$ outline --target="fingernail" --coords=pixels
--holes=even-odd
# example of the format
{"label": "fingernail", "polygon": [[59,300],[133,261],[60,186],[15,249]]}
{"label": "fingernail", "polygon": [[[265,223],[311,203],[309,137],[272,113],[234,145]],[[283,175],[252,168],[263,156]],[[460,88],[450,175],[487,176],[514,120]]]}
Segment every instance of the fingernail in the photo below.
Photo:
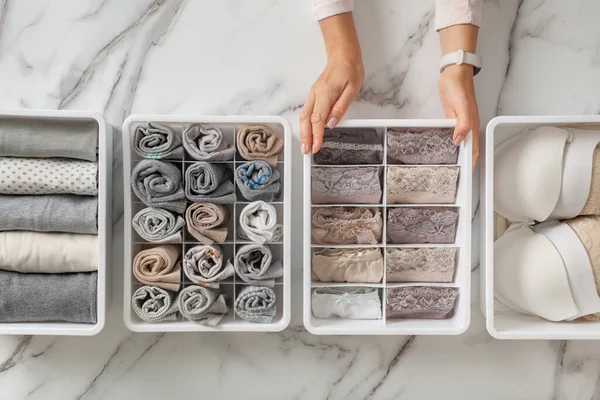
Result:
{"label": "fingernail", "polygon": [[328,121],[327,126],[329,129],[333,129],[337,124],[338,122],[337,118],[333,117]]}
{"label": "fingernail", "polygon": [[316,148],[317,149],[316,145],[313,144],[312,148],[312,152],[313,154],[317,152]]}
{"label": "fingernail", "polygon": [[304,142],[301,146],[301,150],[303,154],[307,154],[308,152],[308,145],[305,143]]}
{"label": "fingernail", "polygon": [[461,144],[464,139],[462,136],[459,136],[454,139],[454,142],[457,147],[458,146]]}

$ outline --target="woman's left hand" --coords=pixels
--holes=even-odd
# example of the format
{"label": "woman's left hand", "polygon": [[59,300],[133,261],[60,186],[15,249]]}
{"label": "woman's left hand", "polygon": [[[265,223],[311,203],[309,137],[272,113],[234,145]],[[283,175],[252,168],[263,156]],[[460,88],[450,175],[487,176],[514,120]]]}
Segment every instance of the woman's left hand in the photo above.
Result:
{"label": "woman's left hand", "polygon": [[452,65],[445,68],[441,75],[439,82],[439,93],[446,117],[457,120],[453,138],[454,143],[458,145],[465,139],[469,132],[472,132],[472,160],[474,169],[479,153],[479,132],[480,122],[474,88],[473,69],[470,65],[463,64],[461,65]]}

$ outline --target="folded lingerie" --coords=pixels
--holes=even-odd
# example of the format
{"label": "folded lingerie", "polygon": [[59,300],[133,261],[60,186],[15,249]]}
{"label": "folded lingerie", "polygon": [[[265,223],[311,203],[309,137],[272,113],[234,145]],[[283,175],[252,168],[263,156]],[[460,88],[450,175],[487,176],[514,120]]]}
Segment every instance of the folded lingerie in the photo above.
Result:
{"label": "folded lingerie", "polygon": [[445,319],[450,318],[453,314],[456,301],[458,297],[458,288],[448,287],[409,286],[407,287],[394,287],[386,289],[386,314],[388,319]]}
{"label": "folded lingerie", "polygon": [[311,230],[312,242],[316,244],[376,244],[381,241],[383,225],[381,212],[378,208],[360,207],[320,207],[312,209]]}
{"label": "folded lingerie", "polygon": [[387,170],[387,204],[420,204],[429,203],[433,204],[448,203],[455,203],[457,188],[459,173],[459,167],[453,167],[439,166],[434,167],[424,166],[390,166]]}
{"label": "folded lingerie", "polygon": [[312,260],[312,277],[313,281],[330,282],[375,283],[381,282],[383,275],[384,263],[383,256],[380,249],[376,248],[367,248],[335,249],[327,248],[313,253]]}
{"label": "folded lingerie", "polygon": [[326,129],[323,138],[322,148],[312,157],[316,164],[327,165],[360,164],[380,164],[383,160],[383,144],[375,129],[369,128],[338,128],[331,130]]}
{"label": "folded lingerie", "polygon": [[388,162],[394,164],[453,164],[457,163],[458,157],[458,147],[452,142],[453,132],[453,128],[390,128],[387,134],[388,154]]}
{"label": "folded lingerie", "polygon": [[316,204],[322,204],[326,203],[335,204],[377,204],[381,201],[382,191],[380,179],[381,171],[379,167],[313,167],[311,173],[312,195],[312,202]]}
{"label": "folded lingerie", "polygon": [[312,294],[311,304],[313,315],[317,318],[327,318],[338,317],[342,319],[362,319],[366,320],[375,319],[381,319],[382,313],[382,308],[381,301],[377,288],[361,288],[351,287],[331,288],[325,287],[315,289]]}
{"label": "folded lingerie", "polygon": [[426,243],[454,243],[456,234],[458,219],[458,209],[449,207],[398,207],[390,209],[388,213],[387,234],[392,243],[401,244]]}
{"label": "folded lingerie", "polygon": [[431,248],[424,247],[420,248],[386,248],[386,282],[452,282],[454,276],[457,258],[458,248],[448,247],[439,247]]}

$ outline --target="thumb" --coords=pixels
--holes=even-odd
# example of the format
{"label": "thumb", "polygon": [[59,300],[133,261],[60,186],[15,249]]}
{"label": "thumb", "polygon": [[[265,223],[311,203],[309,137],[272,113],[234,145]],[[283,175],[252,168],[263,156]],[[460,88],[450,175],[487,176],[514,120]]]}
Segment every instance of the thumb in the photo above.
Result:
{"label": "thumb", "polygon": [[471,130],[471,120],[472,122],[471,114],[468,110],[468,107],[463,109],[457,110],[457,123],[455,127],[453,138],[454,143],[458,146],[462,142]]}

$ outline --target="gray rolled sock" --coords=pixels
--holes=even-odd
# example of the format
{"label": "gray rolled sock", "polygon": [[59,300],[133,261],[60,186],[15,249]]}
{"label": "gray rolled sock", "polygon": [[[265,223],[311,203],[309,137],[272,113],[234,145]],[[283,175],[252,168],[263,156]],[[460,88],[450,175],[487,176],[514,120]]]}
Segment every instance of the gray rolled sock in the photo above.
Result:
{"label": "gray rolled sock", "polygon": [[137,127],[132,137],[134,149],[138,155],[144,158],[155,159],[183,159],[183,153],[182,140],[179,134],[169,127],[150,122],[145,126],[141,126]]}
{"label": "gray rolled sock", "polygon": [[96,121],[72,121],[45,119],[20,118],[0,118],[0,156],[38,158],[49,158],[60,157],[91,161],[97,161],[98,137],[99,126]]}
{"label": "gray rolled sock", "polygon": [[226,165],[220,164],[214,164],[206,162],[196,162],[189,167],[185,173],[185,194],[188,200],[195,202],[208,202],[218,204],[225,204],[235,202],[235,187],[232,181],[231,175],[231,171]]}
{"label": "gray rolled sock", "polygon": [[235,301],[235,313],[241,318],[250,322],[259,323],[271,323],[276,314],[276,296],[273,290],[267,287],[255,286],[245,286],[239,293]]}
{"label": "gray rolled sock", "polygon": [[0,322],[5,323],[30,322],[43,322],[60,321],[76,323],[97,323],[97,273],[31,274],[24,274],[0,270]]}
{"label": "gray rolled sock", "polygon": [[238,167],[235,172],[235,181],[243,197],[249,201],[256,201],[261,200],[267,202],[273,202],[279,196],[281,189],[280,176],[279,172],[264,161],[251,161]]}
{"label": "gray rolled sock", "polygon": [[177,301],[178,307],[183,316],[190,321],[198,324],[210,326],[216,326],[228,312],[228,308],[224,297],[221,293],[219,289],[214,289],[198,286],[189,286],[182,290],[179,294]]}
{"label": "gray rolled sock", "polygon": [[274,279],[283,276],[283,266],[281,261],[273,261],[271,249],[268,246],[256,244],[250,244],[241,247],[237,250],[234,262],[234,266],[237,273],[242,280],[247,283],[260,284],[273,287],[275,283]]}
{"label": "gray rolled sock", "polygon": [[148,207],[139,211],[132,219],[132,225],[136,232],[145,240],[152,243],[178,243],[182,242],[182,229],[185,224],[185,220],[180,216],[166,210],[152,207]]}
{"label": "gray rolled sock", "polygon": [[143,286],[136,290],[132,297],[132,307],[135,312],[143,321],[150,322],[170,321],[175,320],[178,309],[175,299],[177,295],[173,292],[169,291],[153,286]]}
{"label": "gray rolled sock", "polygon": [[174,165],[170,163],[157,160],[142,160],[134,167],[131,177],[131,186],[136,196],[145,204],[150,207],[162,208],[179,213],[184,213],[186,208],[185,192],[183,191],[181,173],[179,169]]}
{"label": "gray rolled sock", "polygon": [[183,145],[189,156],[195,160],[202,161],[226,161],[233,160],[237,150],[224,140],[223,134],[220,128],[213,126],[197,125],[191,125],[184,129],[183,136]]}
{"label": "gray rolled sock", "polygon": [[97,197],[70,195],[42,195],[36,196],[12,195],[0,195],[0,231],[9,231],[20,230],[44,232],[62,232],[86,234],[97,234],[97,219],[98,201]]}

